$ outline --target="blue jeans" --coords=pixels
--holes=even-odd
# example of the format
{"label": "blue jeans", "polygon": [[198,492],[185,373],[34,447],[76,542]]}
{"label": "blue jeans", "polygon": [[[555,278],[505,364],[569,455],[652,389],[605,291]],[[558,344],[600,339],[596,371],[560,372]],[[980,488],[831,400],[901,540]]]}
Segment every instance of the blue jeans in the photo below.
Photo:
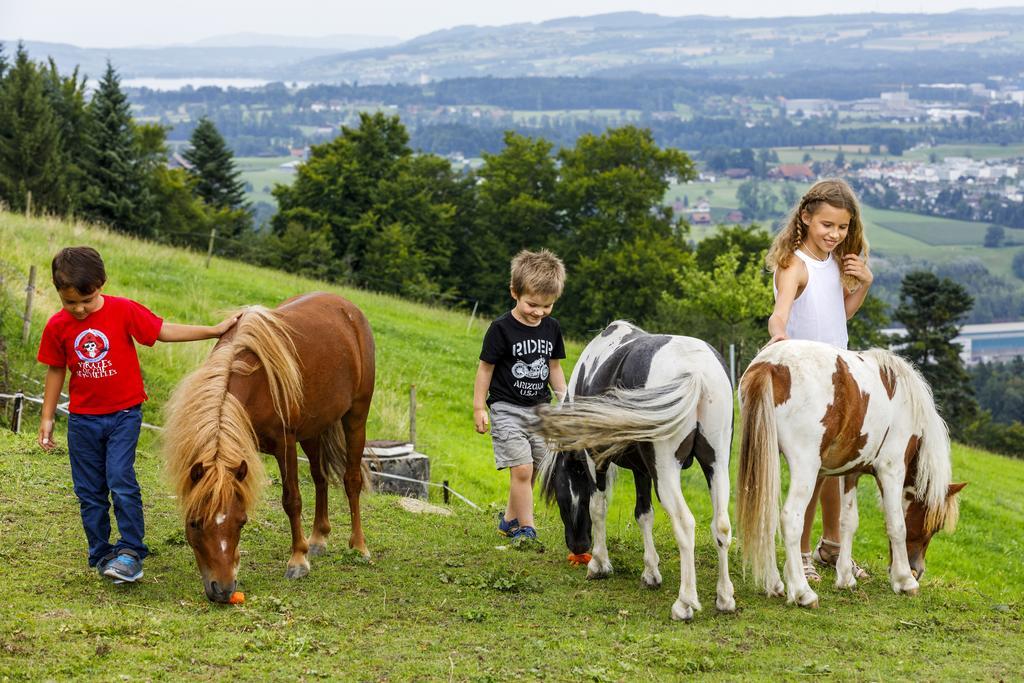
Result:
{"label": "blue jeans", "polygon": [[[142,421],[141,406],[137,406],[104,415],[69,414],[68,443],[74,491],[79,500],[82,522],[89,546],[89,563],[91,567],[122,552],[130,552],[142,559],[149,553],[144,541],[144,523],[141,493],[134,468],[136,449]],[[111,527],[109,513],[109,499],[113,500],[114,512],[121,537],[115,545],[110,544]]]}

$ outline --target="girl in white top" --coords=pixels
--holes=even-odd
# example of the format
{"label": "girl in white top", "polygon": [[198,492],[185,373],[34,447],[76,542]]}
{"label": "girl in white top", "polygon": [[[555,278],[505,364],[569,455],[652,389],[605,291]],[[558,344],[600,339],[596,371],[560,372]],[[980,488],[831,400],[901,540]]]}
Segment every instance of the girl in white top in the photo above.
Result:
{"label": "girl in white top", "polygon": [[[768,323],[772,343],[789,338],[821,341],[846,349],[848,340],[846,321],[859,309],[873,280],[873,276],[866,263],[869,248],[862,225],[858,203],[850,187],[842,179],[821,180],[810,188],[793,211],[786,225],[775,238],[766,259],[769,270],[774,271],[775,307]],[[839,549],[840,477],[819,478],[805,515],[801,546],[805,574],[809,580],[821,581],[813,562],[834,567]],[[822,537],[812,555],[809,544],[819,493],[822,507]],[[855,578],[867,578],[867,573],[854,562]]]}

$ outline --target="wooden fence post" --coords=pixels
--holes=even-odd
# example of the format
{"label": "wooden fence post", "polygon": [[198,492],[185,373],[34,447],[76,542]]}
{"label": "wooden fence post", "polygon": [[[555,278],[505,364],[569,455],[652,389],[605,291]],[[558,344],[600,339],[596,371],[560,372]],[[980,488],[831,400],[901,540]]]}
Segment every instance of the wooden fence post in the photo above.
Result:
{"label": "wooden fence post", "polygon": [[216,234],[216,228],[211,228],[208,250],[206,261],[206,268],[209,268],[214,246]]}
{"label": "wooden fence post", "polygon": [[14,402],[12,422],[12,431],[17,434],[20,433],[24,401],[24,394],[20,391],[14,395]]}
{"label": "wooden fence post", "polygon": [[472,310],[471,315],[467,324],[466,333],[469,332],[476,314],[479,302],[480,301],[474,301],[474,305]]}
{"label": "wooden fence post", "polygon": [[415,449],[416,437],[416,385],[410,385],[410,397],[409,420],[409,441]]}
{"label": "wooden fence post", "polygon": [[443,480],[443,503],[448,504],[450,499],[449,488],[449,484],[448,480]]}
{"label": "wooden fence post", "polygon": [[31,325],[31,314],[32,310],[34,293],[36,282],[36,266],[32,265],[30,269],[29,280],[26,290],[26,306],[23,320],[22,339],[22,344],[27,344]]}
{"label": "wooden fence post", "polygon": [[32,193],[30,189],[26,193],[26,198],[25,217],[31,217],[32,213]]}

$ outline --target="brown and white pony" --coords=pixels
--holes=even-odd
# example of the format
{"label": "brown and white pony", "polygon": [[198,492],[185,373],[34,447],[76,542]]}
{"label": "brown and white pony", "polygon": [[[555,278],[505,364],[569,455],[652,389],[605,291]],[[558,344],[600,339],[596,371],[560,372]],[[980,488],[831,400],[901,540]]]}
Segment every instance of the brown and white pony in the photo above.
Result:
{"label": "brown and white pony", "polygon": [[[896,593],[916,594],[925,568],[925,552],[933,534],[944,528],[953,530],[958,516],[957,494],[965,484],[951,484],[950,445],[946,425],[937,413],[928,384],[907,361],[881,348],[862,352],[844,351],[820,342],[789,340],[769,345],[755,357],[740,381],[742,436],[737,487],[738,529],[745,563],[752,565],[754,578],[770,596],[786,593],[788,602],[817,607],[818,598],[803,574],[799,546],[806,508],[819,476],[842,476],[841,534],[836,587],[849,588],[856,584],[852,568],[852,541],[858,523],[856,482],[861,474],[873,474],[881,493],[890,548],[890,583]],[[787,461],[790,474],[789,493],[780,515],[786,552],[784,587],[777,567],[775,538],[779,522],[780,448]]]}
{"label": "brown and white pony", "polygon": [[[266,480],[260,451],[276,456],[282,479],[282,504],[291,524],[292,546],[285,576],[299,579],[309,572],[308,554],[323,554],[331,527],[328,519],[327,484],[344,481],[353,523],[348,545],[368,556],[360,520],[359,498],[363,483],[361,468],[366,423],[375,382],[374,343],[368,321],[358,308],[341,297],[326,293],[314,293],[292,298],[273,311],[259,306],[247,308],[238,323],[221,338],[204,364],[182,381],[168,405],[163,441],[167,475],[174,484],[186,525],[186,537],[194,552],[209,600],[227,603],[237,584],[240,532]],[[308,458],[315,489],[315,510],[312,536],[307,541],[302,527],[296,444],[300,442]]]}

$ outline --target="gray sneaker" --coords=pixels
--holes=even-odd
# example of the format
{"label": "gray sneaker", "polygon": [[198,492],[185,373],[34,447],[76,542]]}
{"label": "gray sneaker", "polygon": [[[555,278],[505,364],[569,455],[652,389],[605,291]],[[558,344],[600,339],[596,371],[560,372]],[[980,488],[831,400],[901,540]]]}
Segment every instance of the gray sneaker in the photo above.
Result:
{"label": "gray sneaker", "polygon": [[134,582],[143,576],[142,561],[133,555],[126,553],[122,553],[108,563],[102,573],[106,576],[121,582]]}

